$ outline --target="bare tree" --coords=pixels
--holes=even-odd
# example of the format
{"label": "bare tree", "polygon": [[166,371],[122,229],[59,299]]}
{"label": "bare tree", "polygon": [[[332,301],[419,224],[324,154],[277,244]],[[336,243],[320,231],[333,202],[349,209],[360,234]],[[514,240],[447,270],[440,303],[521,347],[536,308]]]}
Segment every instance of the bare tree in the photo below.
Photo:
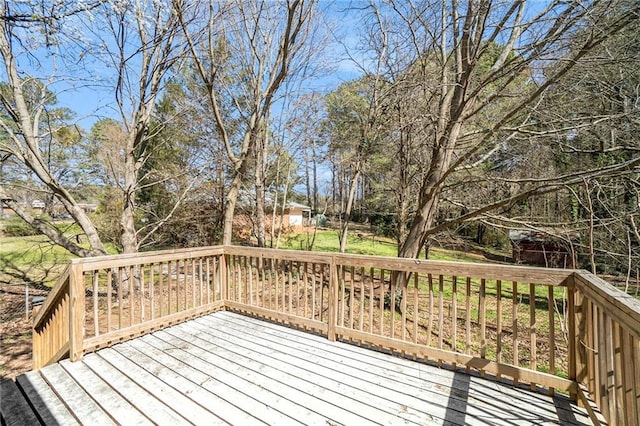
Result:
{"label": "bare tree", "polygon": [[326,97],[327,113],[327,123],[330,142],[330,151],[340,159],[338,166],[342,174],[348,179],[347,194],[343,209],[341,210],[340,252],[346,251],[349,224],[356,197],[356,191],[372,155],[378,151],[382,133],[384,128],[382,111],[386,82],[378,74],[371,76],[366,76],[356,81],[344,83]]}
{"label": "bare tree", "polygon": [[[408,233],[398,252],[402,257],[417,257],[430,236],[455,225],[536,195],[558,190],[564,184],[581,182],[580,177],[574,175],[532,179],[521,190],[476,206],[461,213],[436,219],[446,190],[455,187],[457,178],[463,175],[471,176],[485,164],[495,150],[516,135],[524,135],[538,126],[530,113],[543,94],[555,83],[559,81],[591,51],[638,18],[638,4],[616,0],[596,1],[587,4],[575,2],[551,2],[543,8],[533,8],[525,0],[499,3],[483,0],[467,1],[406,3],[393,1],[370,4],[372,22],[380,22],[379,29],[381,33],[396,31],[405,36],[404,51],[390,50],[384,63],[396,65],[401,60],[409,70],[422,66],[422,92],[429,105],[419,117],[429,154]],[[640,162],[637,157],[630,162],[611,167],[610,173]],[[372,50],[384,53],[378,38]],[[525,78],[527,84],[517,84]]]}
{"label": "bare tree", "polygon": [[102,58],[106,65],[115,69],[114,87],[117,111],[122,127],[119,146],[122,151],[122,162],[116,183],[121,193],[122,207],[120,218],[121,233],[120,242],[124,253],[137,251],[140,243],[144,241],[162,224],[163,220],[145,228],[141,236],[135,221],[137,208],[136,197],[143,179],[142,171],[152,149],[149,144],[157,130],[150,125],[158,97],[164,86],[167,74],[182,57],[182,50],[179,43],[180,27],[175,18],[175,7],[180,9],[180,1],[168,5],[155,1],[107,3],[99,8],[103,19],[93,32],[97,42],[105,48]]}
{"label": "bare tree", "polygon": [[[38,67],[19,67],[30,61],[38,63],[35,52],[56,49],[64,35],[59,32],[67,20],[85,11],[85,9],[66,5],[55,8],[47,2],[33,5],[33,9],[27,4],[16,5],[15,9],[10,2],[3,1],[0,5],[2,9],[0,19],[0,51],[2,55],[6,85],[0,92],[2,111],[0,118],[0,150],[6,159],[11,159],[25,166],[60,203],[87,236],[89,248],[82,247],[50,223],[34,216],[7,189],[4,184],[0,182],[0,201],[10,207],[26,222],[57,244],[78,256],[103,255],[106,251],[94,225],[73,194],[56,176],[46,158],[52,145],[59,143],[56,137],[59,128],[49,126],[55,123],[48,118],[50,104],[54,101],[55,95],[50,86],[63,78],[60,64],[54,60],[40,69],[48,69],[47,74],[37,76],[26,70]],[[65,58],[64,54],[50,58]]]}
{"label": "bare tree", "polygon": [[[196,2],[190,7],[178,7],[178,18],[189,43],[196,72],[205,87],[212,114],[215,118],[216,136],[225,149],[231,167],[229,188],[226,197],[223,239],[223,244],[230,244],[232,240],[233,222],[238,195],[251,165],[251,153],[255,151],[259,141],[263,140],[268,127],[268,117],[277,100],[281,88],[286,81],[304,69],[314,50],[311,44],[315,11],[315,1],[292,0],[285,3],[274,3],[266,1],[238,2]],[[256,197],[265,197],[263,192]]]}

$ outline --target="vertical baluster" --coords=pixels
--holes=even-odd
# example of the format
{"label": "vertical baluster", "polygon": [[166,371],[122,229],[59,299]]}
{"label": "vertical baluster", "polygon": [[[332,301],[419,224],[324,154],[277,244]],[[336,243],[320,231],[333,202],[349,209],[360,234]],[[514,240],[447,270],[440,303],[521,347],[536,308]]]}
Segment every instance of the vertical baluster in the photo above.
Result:
{"label": "vertical baluster", "polygon": [[145,269],[144,265],[139,265],[139,277],[140,275],[139,282],[140,282],[139,289],[140,311],[140,323],[146,320],[145,316],[146,312],[145,307],[146,304],[145,299],[145,290],[144,286],[145,280],[144,281],[145,273]]}
{"label": "vertical baluster", "polygon": [[280,312],[284,312],[284,291],[281,291],[280,286],[280,279],[278,271],[281,266],[281,262],[276,259],[272,259],[271,263],[272,269],[272,274],[274,281],[275,303],[275,310]]}
{"label": "vertical baluster", "polygon": [[269,275],[269,280],[273,279],[273,291],[275,310],[279,312],[280,310],[280,302],[281,298],[280,291],[280,284],[279,286],[280,281],[278,277],[278,261],[274,259],[269,259],[269,268],[270,266]]}
{"label": "vertical baluster", "polygon": [[197,271],[197,275],[199,286],[199,306],[201,306],[205,305],[204,298],[204,290],[203,286],[204,282],[203,277],[203,259],[204,258],[200,257],[197,262],[198,266]]}
{"label": "vertical baluster", "polygon": [[181,288],[180,279],[180,261],[176,259],[174,263],[175,269],[174,275],[175,283],[174,281],[175,301],[175,312],[180,312],[180,302],[182,294],[180,288]]}
{"label": "vertical baluster", "polygon": [[[438,292],[439,290],[438,300],[438,348],[443,350],[444,328],[444,276],[439,274],[438,281]],[[438,360],[439,365],[441,364],[441,360]]]}
{"label": "vertical baluster", "polygon": [[613,368],[615,392],[616,416],[619,424],[624,425],[628,424],[626,420],[626,416],[624,410],[625,401],[624,394],[624,372],[622,340],[622,330],[619,324],[615,321],[612,322],[613,346],[613,353],[614,357],[613,362]]}
{"label": "vertical baluster", "polygon": [[[549,320],[548,318],[549,326],[549,373],[554,375],[556,374],[555,359],[555,340],[556,336],[555,331],[555,307],[554,286],[548,286],[548,312]],[[549,392],[552,397],[555,393],[555,389],[550,387]]]}
{"label": "vertical baluster", "polygon": [[118,328],[122,330],[123,324],[122,326],[123,318],[123,291],[122,286],[124,285],[123,281],[122,272],[122,267],[119,267],[118,270],[118,324]]}
{"label": "vertical baluster", "polygon": [[163,317],[163,303],[165,299],[164,286],[164,266],[162,261],[157,264],[158,272],[158,283],[157,296],[158,300],[157,303],[158,317]]}
{"label": "vertical baluster", "polygon": [[384,337],[384,316],[385,294],[385,270],[381,268],[380,271],[380,282],[379,311],[380,314],[379,319],[379,334]]}
{"label": "vertical baluster", "polygon": [[609,315],[604,312],[603,317],[603,329],[604,331],[602,335],[604,343],[604,356],[602,357],[604,360],[603,382],[606,387],[605,394],[605,398],[607,406],[605,410],[603,406],[603,411],[609,414],[608,418],[611,424],[618,424],[615,407],[615,391],[613,350],[614,352],[613,341],[613,333],[611,319]]}
{"label": "vertical baluster", "polygon": [[228,294],[231,299],[235,302],[239,302],[236,275],[236,256],[231,254],[228,258],[228,268],[229,272],[228,276],[229,282],[229,287]]}
{"label": "vertical baluster", "polygon": [[319,268],[319,277],[320,297],[318,309],[319,313],[319,318],[322,323],[325,317],[324,314],[324,304],[325,296],[324,298],[325,290],[324,280],[325,274],[325,265],[320,263]]}
{"label": "vertical baluster", "polygon": [[[497,343],[496,358],[497,362],[502,363],[502,354],[503,350],[502,339],[502,306],[501,302],[502,296],[502,289],[501,280],[496,280],[496,293],[497,297],[496,302],[496,311],[497,317],[496,321],[497,335]],[[497,378],[501,377],[501,373],[497,373]]]}
{"label": "vertical baluster", "polygon": [[206,257],[205,260],[205,282],[206,290],[207,304],[210,304],[212,302],[211,297],[211,262],[215,262],[215,258],[210,257]]}
{"label": "vertical baluster", "polygon": [[[537,368],[537,350],[536,331],[537,327],[536,320],[536,303],[535,284],[529,284],[529,290],[530,324],[530,368],[535,371]],[[532,391],[536,391],[536,383],[531,381],[530,386]]]}
{"label": "vertical baluster", "polygon": [[248,286],[249,298],[248,303],[253,306],[256,306],[255,301],[255,294],[256,292],[254,287],[253,272],[253,267],[254,257],[248,257],[247,262],[247,270]]}
{"label": "vertical baluster", "polygon": [[[279,283],[282,279],[281,293],[282,299],[280,300],[281,312],[287,312],[287,279],[285,274],[286,264],[284,261],[277,262],[278,266],[276,269],[276,278]],[[291,300],[291,298],[288,299]]]}
{"label": "vertical baluster", "polygon": [[370,269],[370,280],[369,303],[369,332],[373,334],[374,324],[374,312],[375,290],[375,282],[374,269],[372,266]]}
{"label": "vertical baluster", "polygon": [[133,266],[128,266],[126,270],[128,286],[129,287],[128,292],[129,319],[129,326],[132,326],[134,323],[135,307],[134,306],[135,300],[134,277]]}
{"label": "vertical baluster", "polygon": [[264,279],[263,269],[264,269],[263,261],[262,257],[256,257],[256,286],[258,294],[257,295],[258,297],[257,306],[266,307],[265,293],[266,289]]}
{"label": "vertical baluster", "polygon": [[242,270],[244,279],[242,281],[244,292],[244,303],[250,304],[250,281],[249,274],[250,276],[249,263],[250,258],[246,255],[242,257],[242,262],[243,266]]}
{"label": "vertical baluster", "polygon": [[[453,275],[452,280],[452,313],[451,317],[452,323],[451,350],[456,353],[457,349],[457,277]],[[455,362],[454,367],[455,369]]]}
{"label": "vertical baluster", "polygon": [[[288,313],[293,314],[293,305],[292,307],[293,299],[293,289],[294,287],[292,275],[292,271],[294,268],[294,262],[289,260],[288,266],[285,271],[283,269],[283,281],[288,281]],[[286,279],[284,275],[286,271],[287,274]]]}
{"label": "vertical baluster", "polygon": [[354,303],[355,293],[354,289],[355,285],[355,280],[354,273],[355,275],[355,270],[354,266],[350,266],[350,280],[349,303],[349,328],[352,329],[354,328]]}
{"label": "vertical baluster", "polygon": [[340,324],[343,328],[345,324],[345,313],[346,309],[345,305],[346,295],[346,268],[339,264],[338,269],[339,282],[340,296]]}
{"label": "vertical baluster", "polygon": [[211,275],[213,278],[213,301],[221,300],[221,289],[222,281],[221,274],[219,266],[221,264],[221,260],[223,255],[219,255],[211,258]]}
{"label": "vertical baluster", "polygon": [[176,263],[176,313],[186,309],[188,295],[186,283],[186,260],[177,260]]}
{"label": "vertical baluster", "polygon": [[[296,276],[295,283],[296,283],[295,288],[295,297],[296,307],[295,311],[297,316],[300,316],[301,301],[302,299],[300,291],[301,271],[300,262],[296,261],[292,263],[295,267]],[[292,276],[290,270],[290,277]]]}
{"label": "vertical baluster", "polygon": [[595,395],[595,365],[596,367],[595,358],[595,350],[594,337],[593,304],[591,300],[585,297],[586,305],[586,315],[587,359],[587,388],[592,395]]}
{"label": "vertical baluster", "polygon": [[[482,278],[480,283],[479,304],[479,317],[481,340],[480,357],[485,360],[486,357],[486,348],[487,344],[486,335],[486,279]],[[485,377],[485,372],[483,369],[481,372],[481,377]]]}
{"label": "vertical baluster", "polygon": [[268,309],[272,309],[272,293],[276,294],[275,295],[275,308],[277,311],[277,302],[278,298],[277,293],[273,287],[272,280],[272,271],[273,259],[265,259],[265,264],[264,275],[265,273],[267,278],[268,298]]}
{"label": "vertical baluster", "polygon": [[150,295],[150,316],[151,320],[155,319],[156,315],[155,313],[156,309],[155,298],[155,289],[156,285],[155,280],[155,270],[156,266],[153,262],[150,265],[150,283],[149,287]]}
{"label": "vertical baluster", "polygon": [[[512,281],[512,321],[513,349],[513,366],[519,366],[519,352],[518,329],[518,285],[516,281]],[[513,378],[514,385],[518,383],[518,378]]]}
{"label": "vertical baluster", "polygon": [[361,266],[360,275],[360,305],[359,330],[361,331],[363,330],[365,303],[365,287],[366,275],[365,268]]}
{"label": "vertical baluster", "polygon": [[113,282],[115,275],[113,268],[110,268],[107,273],[107,287],[106,291],[107,295],[107,327],[106,332],[110,332],[112,328],[112,290]]}
{"label": "vertical baluster", "polygon": [[413,343],[418,343],[418,333],[419,311],[419,273],[415,271],[414,275],[413,298],[414,302],[413,309]]}
{"label": "vertical baluster", "polygon": [[390,296],[390,337],[393,338],[395,337],[395,323],[396,301],[397,288],[398,272],[396,271],[390,271],[390,276],[391,284],[389,298]]}
{"label": "vertical baluster", "polygon": [[312,262],[310,265],[311,269],[311,319],[314,320],[317,318],[316,311],[316,300],[317,296],[316,294],[317,290],[316,273],[316,263]]}
{"label": "vertical baluster", "polygon": [[309,288],[311,281],[309,277],[309,266],[310,266],[308,262],[304,262],[303,267],[304,274],[303,281],[304,288],[305,290],[304,295],[305,305],[304,310],[304,314],[305,318],[313,318],[313,311],[311,311],[311,315],[309,315],[310,311],[309,303],[310,301],[310,291],[314,291],[313,287]]}
{"label": "vertical baluster", "polygon": [[[465,354],[470,354],[471,346],[471,278],[467,276],[466,281],[466,297],[465,306],[466,312],[465,349]],[[469,370],[469,368],[466,369]]]}
{"label": "vertical baluster", "polygon": [[99,270],[95,270],[93,274],[93,296],[94,330],[94,335],[99,337],[100,333],[100,326],[98,302],[99,282]]}
{"label": "vertical baluster", "polygon": [[429,315],[427,331],[427,340],[426,342],[427,346],[431,346],[431,342],[433,322],[434,299],[433,286],[433,277],[431,273],[428,273],[428,287],[429,294],[428,292],[429,302],[429,310],[428,315]]}
{"label": "vertical baluster", "polygon": [[167,291],[168,295],[167,302],[167,315],[171,314],[172,300],[172,268],[173,262],[168,260],[167,265],[167,287],[168,285]]}
{"label": "vertical baluster", "polygon": [[630,357],[632,361],[633,387],[632,397],[633,399],[633,407],[632,409],[635,416],[635,420],[633,424],[640,424],[640,339],[634,335],[629,334]]}
{"label": "vertical baluster", "polygon": [[606,350],[604,343],[606,336],[604,330],[603,317],[601,308],[597,305],[594,305],[595,332],[596,354],[596,386],[595,399],[601,411],[605,412],[604,407],[606,397],[602,390],[605,388],[606,377],[605,354]]}
{"label": "vertical baluster", "polygon": [[401,324],[402,328],[401,335],[402,340],[404,341],[406,340],[407,318],[406,314],[407,308],[407,291],[410,279],[410,276],[405,273],[401,273],[403,278],[402,283],[401,281],[402,286],[401,315]]}

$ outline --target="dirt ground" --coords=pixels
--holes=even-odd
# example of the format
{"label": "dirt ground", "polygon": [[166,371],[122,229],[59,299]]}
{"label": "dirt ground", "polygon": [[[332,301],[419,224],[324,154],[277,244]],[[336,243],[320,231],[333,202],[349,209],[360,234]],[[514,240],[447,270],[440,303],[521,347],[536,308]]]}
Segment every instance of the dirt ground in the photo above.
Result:
{"label": "dirt ground", "polygon": [[[0,285],[0,379],[12,379],[21,374],[32,369],[31,318],[25,319],[25,295],[23,286]],[[45,295],[46,292],[30,289],[30,296]]]}

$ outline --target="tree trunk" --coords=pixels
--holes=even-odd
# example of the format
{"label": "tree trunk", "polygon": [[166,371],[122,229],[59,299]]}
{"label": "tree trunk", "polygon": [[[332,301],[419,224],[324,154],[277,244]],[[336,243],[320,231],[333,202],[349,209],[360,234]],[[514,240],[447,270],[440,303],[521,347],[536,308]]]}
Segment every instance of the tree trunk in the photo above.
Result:
{"label": "tree trunk", "polygon": [[284,190],[283,196],[282,205],[280,216],[280,223],[277,236],[276,244],[276,248],[279,248],[279,246],[283,229],[284,213],[285,207],[287,203],[287,197],[288,193],[291,174],[291,169],[290,164],[287,168],[287,173]]}
{"label": "tree trunk", "polygon": [[266,140],[267,136],[265,131],[264,137],[258,137],[255,148],[256,148],[255,192],[256,208],[255,218],[256,216],[255,233],[258,247],[266,247],[265,212],[265,182],[266,152],[268,144]]}
{"label": "tree trunk", "polygon": [[361,173],[358,165],[356,171],[351,180],[350,184],[349,195],[348,195],[346,207],[344,211],[344,218],[341,229],[340,242],[340,253],[344,253],[346,250],[348,231],[348,226],[354,201],[359,178]]}
{"label": "tree trunk", "polygon": [[233,224],[235,212],[235,207],[236,205],[240,187],[242,180],[242,176],[240,173],[236,173],[226,197],[223,228],[223,245],[231,245],[233,236]]}
{"label": "tree trunk", "polygon": [[312,149],[312,169],[313,177],[312,200],[312,205],[311,203],[312,212],[317,213],[318,205],[318,191],[317,168],[317,158],[315,142],[314,140],[311,145]]}
{"label": "tree trunk", "polygon": [[125,158],[124,183],[123,194],[123,208],[120,221],[121,227],[121,244],[124,253],[135,253],[138,249],[137,233],[135,224],[136,202],[137,171],[136,161],[134,155],[134,144],[135,136],[130,134],[127,146],[127,154]]}

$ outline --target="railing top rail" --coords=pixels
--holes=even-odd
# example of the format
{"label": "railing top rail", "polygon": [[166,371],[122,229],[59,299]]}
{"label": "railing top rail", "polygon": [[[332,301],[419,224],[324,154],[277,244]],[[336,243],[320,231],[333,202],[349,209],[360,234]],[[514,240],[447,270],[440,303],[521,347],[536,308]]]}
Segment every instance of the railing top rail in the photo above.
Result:
{"label": "railing top rail", "polygon": [[634,297],[618,289],[606,281],[587,271],[580,270],[575,272],[574,277],[574,281],[576,286],[585,296],[589,298],[627,330],[640,339],[640,301]]}
{"label": "railing top rail", "polygon": [[142,264],[165,262],[170,260],[195,258],[210,255],[216,255],[223,254],[224,246],[211,246],[207,247],[191,248],[146,252],[142,252],[82,258],[76,258],[71,261],[72,264],[81,264],[84,272],[108,268],[112,268]]}
{"label": "railing top rail", "polygon": [[251,247],[225,246],[224,250],[226,254],[260,257],[276,257],[280,259],[324,263],[334,260],[337,264],[350,266],[383,268],[394,270],[439,274],[463,277],[466,276],[532,283],[552,285],[567,285],[567,280],[576,271],[569,269],[544,268],[513,265],[466,263],[450,261],[439,261],[419,259],[397,258],[390,257],[326,252],[308,252],[293,250],[274,249]]}

